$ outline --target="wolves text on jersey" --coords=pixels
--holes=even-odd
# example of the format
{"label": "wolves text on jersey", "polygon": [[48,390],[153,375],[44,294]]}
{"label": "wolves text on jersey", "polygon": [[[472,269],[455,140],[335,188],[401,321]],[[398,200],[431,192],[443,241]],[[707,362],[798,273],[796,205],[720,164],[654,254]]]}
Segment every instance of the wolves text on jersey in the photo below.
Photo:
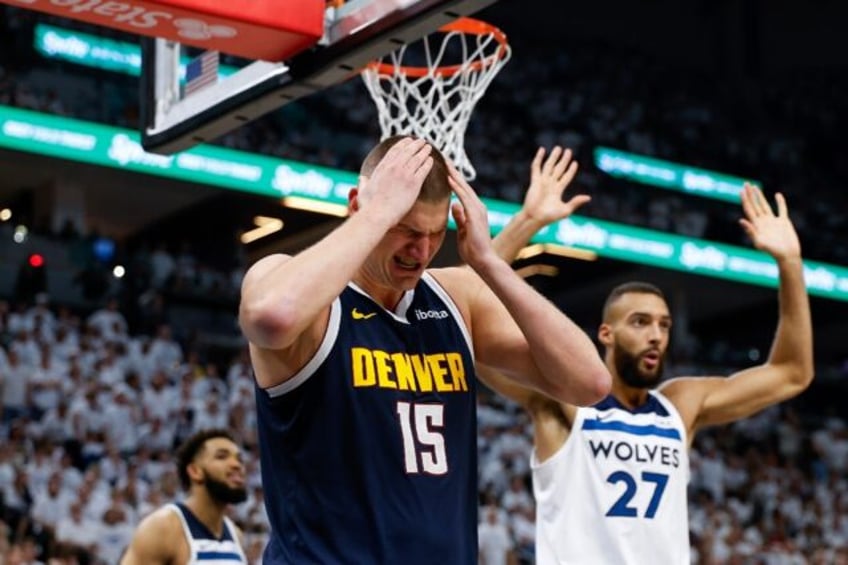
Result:
{"label": "wolves text on jersey", "polygon": [[680,464],[680,450],[673,446],[616,440],[607,439],[603,440],[587,439],[594,458],[602,457],[606,459],[613,458],[625,462],[634,461],[638,463],[656,463],[667,467],[678,468]]}

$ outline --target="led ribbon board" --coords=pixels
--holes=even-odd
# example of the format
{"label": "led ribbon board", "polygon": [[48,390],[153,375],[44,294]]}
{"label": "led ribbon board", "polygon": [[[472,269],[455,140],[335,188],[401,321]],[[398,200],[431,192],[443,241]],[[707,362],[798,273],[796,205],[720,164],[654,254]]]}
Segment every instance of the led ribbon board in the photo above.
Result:
{"label": "led ribbon board", "polygon": [[599,170],[615,177],[652,186],[708,198],[738,203],[744,183],[749,182],[758,186],[763,186],[757,180],[745,179],[698,168],[599,146],[594,151],[594,161]]}
{"label": "led ribbon board", "polygon": [[[176,155],[164,156],[145,152],[139,142],[139,135],[133,131],[0,105],[0,147],[52,157],[210,185],[277,198],[291,196],[340,205],[346,204],[348,191],[357,181],[357,174],[202,144]],[[579,216],[573,216],[567,220],[546,227],[533,237],[533,242],[563,245],[592,251],[604,257],[761,286],[775,287],[777,283],[777,266],[767,254],[751,249],[701,240]],[[848,301],[848,268],[816,261],[805,261],[805,277],[810,294],[830,299]],[[489,220],[494,232],[500,231],[519,208],[518,204],[484,198],[489,210]]]}

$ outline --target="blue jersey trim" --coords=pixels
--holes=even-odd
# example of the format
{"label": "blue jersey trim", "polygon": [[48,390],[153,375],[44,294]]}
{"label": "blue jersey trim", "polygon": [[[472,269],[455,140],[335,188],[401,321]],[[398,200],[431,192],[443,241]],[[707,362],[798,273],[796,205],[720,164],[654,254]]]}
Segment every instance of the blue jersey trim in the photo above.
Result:
{"label": "blue jersey trim", "polygon": [[681,440],[680,432],[675,429],[662,428],[654,425],[638,425],[630,424],[618,421],[603,421],[595,419],[587,419],[583,421],[582,429],[587,430],[603,430],[618,431],[634,435],[643,436],[651,435],[665,438]]}
{"label": "blue jersey trim", "polygon": [[239,563],[241,563],[241,556],[238,554],[233,552],[211,551],[201,551],[197,553],[197,560],[222,560],[227,559],[234,560]]}
{"label": "blue jersey trim", "polygon": [[598,410],[603,411],[614,409],[622,410],[631,414],[649,414],[654,413],[661,416],[668,416],[669,412],[661,402],[651,393],[644,404],[632,409],[628,408],[623,405],[612,395],[607,396],[607,397],[593,406]]}

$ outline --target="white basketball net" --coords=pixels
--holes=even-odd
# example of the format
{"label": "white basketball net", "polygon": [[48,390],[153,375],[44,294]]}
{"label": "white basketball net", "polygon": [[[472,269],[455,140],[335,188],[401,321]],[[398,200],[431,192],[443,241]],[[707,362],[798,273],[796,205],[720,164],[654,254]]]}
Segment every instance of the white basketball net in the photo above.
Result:
{"label": "white basketball net", "polygon": [[[500,43],[494,33],[481,33],[458,31],[440,31],[424,38],[411,49],[406,45],[383,58],[382,72],[375,64],[367,67],[361,75],[378,110],[382,139],[395,135],[412,135],[426,139],[443,153],[467,180],[475,179],[476,173],[465,152],[464,139],[469,120],[475,106],[493,79],[511,56],[509,45]],[[421,72],[423,76],[414,76],[405,70],[412,68]],[[419,60],[411,61],[417,55]]]}

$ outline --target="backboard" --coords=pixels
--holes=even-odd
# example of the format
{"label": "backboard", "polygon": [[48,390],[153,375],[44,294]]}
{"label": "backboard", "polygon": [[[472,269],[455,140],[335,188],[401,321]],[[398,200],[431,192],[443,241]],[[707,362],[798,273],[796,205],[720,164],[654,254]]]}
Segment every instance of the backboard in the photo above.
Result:
{"label": "backboard", "polygon": [[282,62],[254,61],[227,78],[184,96],[181,85],[181,63],[182,47],[179,43],[160,38],[142,38],[142,145],[146,151],[170,154],[216,138],[288,103],[356,76],[366,64],[424,36],[460,17],[473,14],[497,0],[352,0],[347,2],[328,2],[325,18],[323,37]]}

